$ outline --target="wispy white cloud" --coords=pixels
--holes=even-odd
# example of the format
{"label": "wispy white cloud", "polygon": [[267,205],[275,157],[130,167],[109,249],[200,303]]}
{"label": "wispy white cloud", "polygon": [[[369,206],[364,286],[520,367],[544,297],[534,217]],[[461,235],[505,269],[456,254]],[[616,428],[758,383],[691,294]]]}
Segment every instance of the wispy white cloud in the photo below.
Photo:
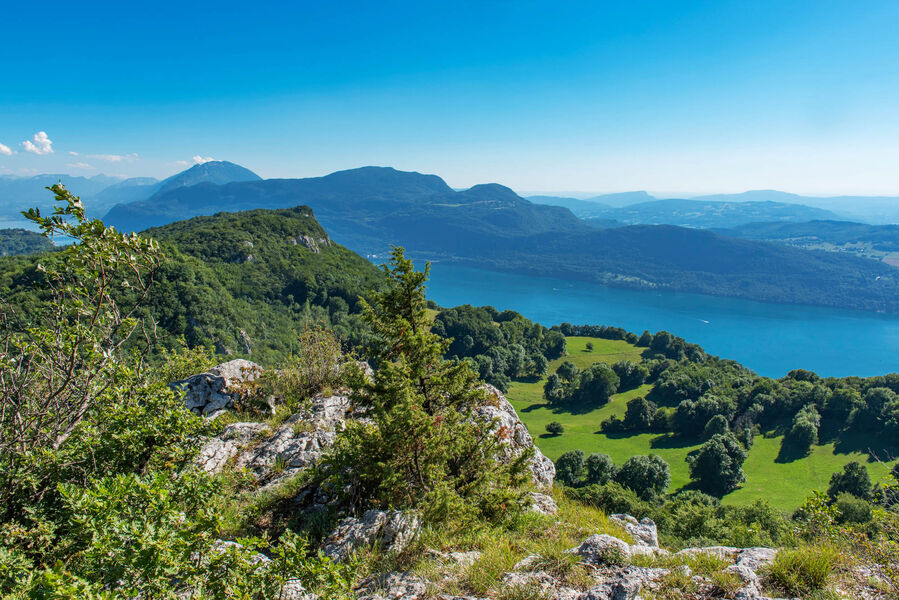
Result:
{"label": "wispy white cloud", "polygon": [[40,131],[33,135],[32,140],[23,141],[21,144],[25,151],[39,155],[45,155],[53,153],[52,142],[44,131]]}
{"label": "wispy white cloud", "polygon": [[138,159],[138,153],[131,153],[126,155],[110,154],[99,154],[85,155],[86,158],[96,159],[114,163],[123,162],[131,162]]}
{"label": "wispy white cloud", "polygon": [[190,160],[183,160],[175,161],[177,165],[185,166],[189,166],[201,164],[208,162],[215,161],[216,159],[212,157],[206,157],[198,155],[194,155]]}
{"label": "wispy white cloud", "polygon": [[0,155],[2,155],[9,156],[13,154],[13,151],[7,146],[1,143],[0,144]]}
{"label": "wispy white cloud", "polygon": [[72,156],[79,156],[79,153],[74,151],[69,151],[68,154]]}
{"label": "wispy white cloud", "polygon": [[92,170],[95,170],[96,168],[89,164],[84,162],[76,162],[74,163],[68,163],[67,166],[71,168]]}

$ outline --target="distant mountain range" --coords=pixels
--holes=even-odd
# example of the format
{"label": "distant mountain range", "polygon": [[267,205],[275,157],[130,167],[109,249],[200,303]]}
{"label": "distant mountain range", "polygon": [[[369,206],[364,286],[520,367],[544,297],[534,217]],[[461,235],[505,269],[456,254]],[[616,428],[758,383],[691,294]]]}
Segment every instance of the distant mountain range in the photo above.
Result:
{"label": "distant mountain range", "polygon": [[11,221],[18,224],[21,220],[20,211],[34,206],[45,212],[52,207],[53,199],[44,188],[60,182],[81,197],[90,214],[103,215],[117,204],[124,204],[145,200],[155,194],[202,183],[221,184],[237,181],[261,180],[258,175],[243,167],[226,161],[213,161],[196,165],[161,181],[154,178],[142,177],[123,179],[100,175],[89,178],[62,174],[48,174],[22,178],[0,177],[0,222]]}
{"label": "distant mountain range", "polygon": [[[620,206],[613,206],[600,202],[603,196],[587,200],[547,196],[532,196],[527,199],[541,204],[563,206],[570,209],[576,216],[592,221],[597,220],[608,226],[631,224],[665,224],[699,228],[729,228],[755,222],[803,222],[811,220],[838,220],[839,216],[831,211],[804,205],[784,202],[746,200],[742,201],[687,199],[657,199]],[[646,192],[640,192],[638,196],[643,197]]]}
{"label": "distant mountain range", "polygon": [[773,190],[756,190],[735,194],[720,194],[699,196],[686,199],[657,198],[644,191],[627,192],[597,196],[583,200],[569,197],[545,196],[528,196],[529,200],[538,203],[569,207],[578,217],[589,219],[611,219],[630,224],[672,224],[692,227],[711,228],[733,227],[751,222],[770,221],[798,222],[818,219],[825,220],[859,221],[874,224],[888,224],[899,223],[899,197],[838,196],[834,197],[820,197],[804,196]]}
{"label": "distant mountain range", "polygon": [[[117,181],[94,193],[97,205],[118,198],[132,199],[113,206],[103,220],[121,229],[139,231],[202,215],[258,209],[278,209],[308,205],[335,240],[362,254],[383,256],[390,244],[405,246],[413,256],[450,261],[494,269],[555,276],[633,288],[686,291],[767,301],[813,304],[899,313],[899,270],[887,264],[839,252],[818,252],[804,248],[838,249],[830,242],[804,246],[771,227],[749,226],[752,221],[834,221],[834,214],[819,208],[766,201],[724,202],[709,200],[652,200],[619,207],[615,204],[648,197],[645,192],[612,195],[589,201],[564,199],[569,206],[532,203],[499,184],[482,184],[466,190],[453,190],[440,177],[382,167],[363,167],[314,178],[261,180],[255,173],[232,163],[217,161],[197,165],[162,182],[144,179]],[[608,215],[581,219],[572,212],[595,206]],[[622,225],[646,220],[660,225]],[[80,181],[68,184],[77,194]],[[667,219],[690,228],[667,225]]]}
{"label": "distant mountain range", "polygon": [[[732,238],[693,228],[643,225],[600,229],[576,217],[568,208],[530,203],[502,185],[487,184],[460,191],[452,190],[440,177],[367,166],[316,178],[259,180],[222,184],[205,183],[158,192],[146,200],[114,207],[104,220],[124,230],[164,224],[195,215],[260,208],[280,208],[302,204],[310,206],[333,238],[360,253],[383,255],[390,244],[404,245],[415,256],[538,275],[550,275],[633,288],[686,291],[769,301],[814,304],[899,313],[899,270],[883,263],[841,254],[810,251],[779,244]],[[808,215],[821,213],[800,208]]]}
{"label": "distant mountain range", "polygon": [[490,240],[499,245],[508,237],[550,232],[574,232],[594,229],[565,208],[537,205],[522,199],[508,188],[497,184],[478,185],[460,192],[452,189],[438,176],[396,171],[392,168],[364,167],[315,178],[262,180],[216,185],[209,183],[160,191],[146,200],[115,206],[103,220],[123,230],[141,230],[151,226],[163,225],[192,216],[261,208],[281,208],[304,204],[311,206],[319,219],[335,239],[359,252],[380,254],[391,244],[401,244],[411,248],[455,248]]}

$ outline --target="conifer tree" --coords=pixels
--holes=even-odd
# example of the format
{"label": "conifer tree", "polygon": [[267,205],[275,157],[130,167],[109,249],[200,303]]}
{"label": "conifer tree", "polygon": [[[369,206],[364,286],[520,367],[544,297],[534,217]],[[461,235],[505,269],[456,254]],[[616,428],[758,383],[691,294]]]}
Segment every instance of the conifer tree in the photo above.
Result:
{"label": "conifer tree", "polygon": [[468,362],[444,360],[443,356],[450,342],[430,331],[424,287],[430,267],[418,272],[400,247],[393,250],[390,264],[383,267],[389,283],[385,291],[373,294],[371,303],[362,301],[364,317],[374,332],[374,341],[366,351],[376,366],[373,377],[365,377],[361,370],[351,376],[352,400],[369,421],[350,421],[323,464],[326,478],[347,492],[353,507],[421,507],[432,517],[464,513],[478,517],[497,518],[507,511],[520,508],[524,498],[519,488],[524,481],[528,454],[523,454],[510,461],[501,461],[501,442],[510,433],[477,413],[477,409],[490,401]]}

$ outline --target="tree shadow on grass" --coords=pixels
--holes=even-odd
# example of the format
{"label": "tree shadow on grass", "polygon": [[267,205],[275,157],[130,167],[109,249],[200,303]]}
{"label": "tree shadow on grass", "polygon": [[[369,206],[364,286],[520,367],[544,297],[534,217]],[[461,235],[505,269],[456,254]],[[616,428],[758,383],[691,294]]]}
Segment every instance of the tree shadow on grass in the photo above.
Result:
{"label": "tree shadow on grass", "polygon": [[526,413],[543,408],[548,408],[551,406],[547,403],[540,403],[538,404],[531,404],[524,408],[520,412]]}
{"label": "tree shadow on grass", "polygon": [[796,461],[809,456],[811,449],[796,443],[788,437],[783,437],[779,451],[774,463],[787,463]]}
{"label": "tree shadow on grass", "polygon": [[879,460],[890,459],[899,455],[899,441],[883,436],[878,436],[864,432],[844,432],[834,441],[834,454],[849,454],[858,452],[868,454],[868,462]]}
{"label": "tree shadow on grass", "polygon": [[694,446],[702,441],[694,437],[681,435],[673,433],[665,433],[651,440],[650,447],[654,449],[677,449]]}

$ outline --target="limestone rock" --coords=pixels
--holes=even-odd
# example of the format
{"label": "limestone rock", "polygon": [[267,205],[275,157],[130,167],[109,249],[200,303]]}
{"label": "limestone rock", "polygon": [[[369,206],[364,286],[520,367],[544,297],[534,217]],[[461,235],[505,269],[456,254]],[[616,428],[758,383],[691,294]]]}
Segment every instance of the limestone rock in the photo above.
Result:
{"label": "limestone rock", "polygon": [[279,426],[275,431],[266,433],[266,425],[259,423],[238,423],[227,426],[220,435],[207,441],[201,449],[197,462],[201,468],[210,473],[219,473],[228,461],[234,459],[236,467],[250,470],[258,478],[273,482],[314,464],[333,443],[338,431],[343,428],[350,403],[346,396],[333,395],[313,398],[310,408],[292,416]]}
{"label": "limestone rock", "polygon": [[713,546],[709,547],[696,547],[686,548],[676,553],[678,555],[682,555],[693,556],[697,554],[708,554],[729,560],[735,560],[742,550],[740,548],[721,546]]}
{"label": "limestone rock", "polygon": [[631,600],[637,597],[642,588],[654,580],[659,578],[668,571],[664,569],[628,566],[616,570],[597,586],[580,595],[577,600]]}
{"label": "limestone rock", "polygon": [[194,375],[180,381],[171,383],[169,387],[186,392],[183,399],[187,408],[197,414],[206,415],[231,407],[239,392],[240,385],[256,379],[262,372],[262,368],[255,363],[242,359],[236,359],[218,365],[206,372]]}
{"label": "limestone rock", "polygon": [[411,512],[369,510],[360,518],[350,517],[343,519],[325,541],[322,548],[323,553],[335,560],[342,560],[350,556],[359,548],[377,543],[384,552],[402,552],[419,533],[421,526],[420,520],[416,514]]}
{"label": "limestone rock", "polygon": [[748,568],[756,572],[760,567],[769,564],[774,560],[777,554],[777,550],[771,548],[761,547],[753,547],[742,550],[737,557],[735,566]]}
{"label": "limestone rock", "polygon": [[357,597],[361,600],[397,600],[402,599],[415,600],[423,598],[427,595],[427,581],[410,573],[395,572],[370,577],[364,580],[357,591]]}
{"label": "limestone rock", "polygon": [[658,548],[658,534],[656,525],[652,520],[647,517],[639,521],[634,517],[628,514],[613,514],[608,518],[613,522],[623,527],[627,533],[631,535],[638,546],[646,546],[654,548]]}
{"label": "limestone rock", "polygon": [[552,497],[545,494],[534,492],[529,493],[530,504],[528,510],[546,515],[555,515],[558,511],[558,507]]}
{"label": "limestone rock", "polygon": [[490,420],[496,420],[497,424],[494,432],[501,440],[508,459],[513,459],[529,448],[534,448],[534,454],[530,461],[530,468],[534,483],[543,488],[551,488],[555,475],[555,467],[552,461],[544,455],[535,445],[531,436],[526,427],[519,418],[514,408],[500,391],[492,385],[484,384],[488,398],[488,402],[476,411],[477,416]]}
{"label": "limestone rock", "polygon": [[512,595],[512,590],[524,590],[557,600],[576,600],[580,595],[578,591],[566,586],[550,574],[543,572],[510,572],[503,579],[502,588],[506,595]]}
{"label": "limestone rock", "polygon": [[594,534],[589,537],[577,548],[572,551],[576,553],[581,557],[581,561],[587,564],[597,566],[615,562],[620,560],[629,556],[629,545],[624,541],[607,534]]}
{"label": "limestone rock", "polygon": [[236,423],[226,427],[219,436],[210,439],[201,447],[196,463],[206,472],[212,474],[220,472],[228,461],[239,454],[243,447],[246,447],[259,432],[265,430],[265,425],[260,423]]}

